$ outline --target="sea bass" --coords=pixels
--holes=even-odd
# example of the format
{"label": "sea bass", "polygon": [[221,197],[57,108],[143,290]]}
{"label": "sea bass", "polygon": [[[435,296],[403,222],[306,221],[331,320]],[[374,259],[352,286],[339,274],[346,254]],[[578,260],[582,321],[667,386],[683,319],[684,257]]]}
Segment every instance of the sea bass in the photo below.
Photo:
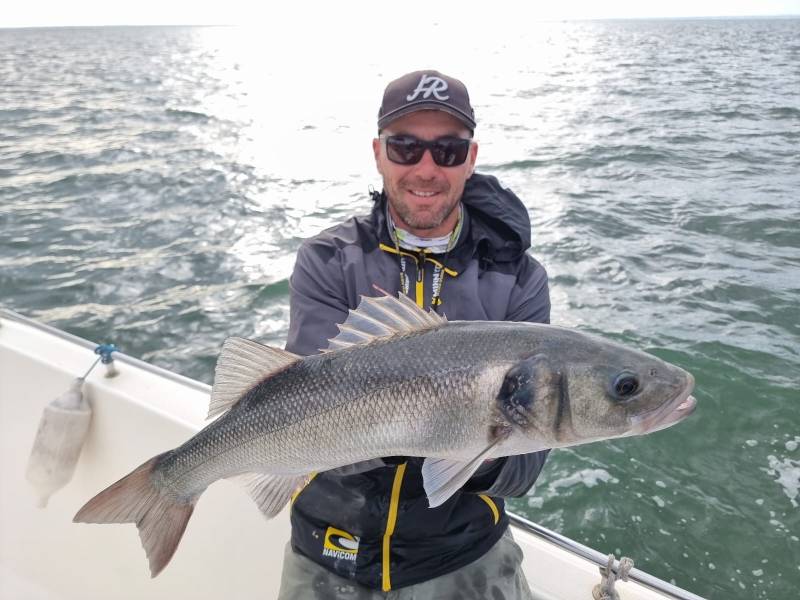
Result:
{"label": "sea bass", "polygon": [[426,457],[421,471],[430,506],[442,505],[488,459],[657,431],[678,422],[694,410],[692,375],[657,358],[586,333],[549,325],[512,322],[454,321],[420,309],[407,296],[364,298],[322,354],[304,357],[235,337],[225,341],[216,367],[209,417],[222,415],[182,445],[153,458],[91,499],[75,516],[75,522],[102,523],[136,522],[154,577],[166,566],[177,548],[197,500],[210,484],[222,478],[236,478],[244,484],[266,517],[276,516],[311,474],[386,456]]}

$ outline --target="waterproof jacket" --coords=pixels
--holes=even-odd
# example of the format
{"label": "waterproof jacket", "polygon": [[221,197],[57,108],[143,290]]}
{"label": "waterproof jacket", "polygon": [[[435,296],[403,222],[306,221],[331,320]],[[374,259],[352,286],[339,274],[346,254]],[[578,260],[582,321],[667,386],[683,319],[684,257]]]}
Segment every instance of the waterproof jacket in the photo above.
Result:
{"label": "waterproof jacket", "polygon": [[[422,458],[392,457],[316,475],[294,500],[291,513],[293,549],[332,571],[368,587],[386,591],[418,583],[458,569],[484,555],[509,526],[502,497],[524,495],[534,483],[544,463],[548,451],[524,455],[498,459],[483,465],[461,491],[437,508],[429,508],[421,479]],[[463,197],[463,223],[458,240],[445,256],[399,250],[406,256],[406,273],[412,283],[408,295],[427,310],[430,306],[435,266],[443,278],[437,311],[451,320],[496,320],[549,322],[550,305],[546,271],[526,250],[530,247],[530,222],[526,208],[512,192],[501,187],[494,177],[475,174],[466,181]],[[344,322],[350,309],[356,308],[362,296],[377,296],[374,284],[394,295],[401,286],[398,250],[388,228],[385,194],[373,192],[374,205],[370,214],[352,218],[309,239],[300,248],[290,283],[290,326],[286,349],[303,356],[319,352],[339,332],[335,324]]]}

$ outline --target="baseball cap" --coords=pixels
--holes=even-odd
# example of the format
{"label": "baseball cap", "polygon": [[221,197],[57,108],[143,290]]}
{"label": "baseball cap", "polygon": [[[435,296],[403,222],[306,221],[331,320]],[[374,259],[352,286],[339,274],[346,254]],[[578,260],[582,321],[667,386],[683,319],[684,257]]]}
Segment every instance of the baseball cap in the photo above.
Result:
{"label": "baseball cap", "polygon": [[473,132],[476,125],[473,109],[470,104],[468,92],[464,84],[460,81],[434,70],[423,70],[409,73],[389,83],[385,89],[378,115],[378,130],[383,129],[393,121],[405,115],[421,110],[440,110],[454,116]]}

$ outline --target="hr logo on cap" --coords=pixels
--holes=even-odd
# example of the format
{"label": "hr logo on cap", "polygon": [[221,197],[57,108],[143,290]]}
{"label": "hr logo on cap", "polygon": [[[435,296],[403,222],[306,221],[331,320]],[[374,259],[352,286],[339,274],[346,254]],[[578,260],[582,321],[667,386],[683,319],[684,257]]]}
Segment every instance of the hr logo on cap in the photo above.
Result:
{"label": "hr logo on cap", "polygon": [[449,100],[449,95],[440,95],[448,90],[448,86],[447,82],[440,78],[435,76],[430,76],[423,74],[415,90],[405,98],[409,102],[414,101],[421,93],[424,100],[433,95],[437,100],[444,101]]}

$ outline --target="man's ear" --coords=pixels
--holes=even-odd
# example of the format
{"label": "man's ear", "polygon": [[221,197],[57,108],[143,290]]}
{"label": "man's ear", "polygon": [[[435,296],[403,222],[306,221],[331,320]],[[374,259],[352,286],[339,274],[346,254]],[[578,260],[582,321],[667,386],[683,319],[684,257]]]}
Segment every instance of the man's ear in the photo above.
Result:
{"label": "man's ear", "polygon": [[468,176],[466,177],[471,177],[474,173],[477,158],[478,150],[478,143],[474,141],[470,144],[469,157],[468,159],[469,163]]}
{"label": "man's ear", "polygon": [[373,152],[375,160],[377,171],[378,169],[379,174],[383,175],[382,171],[380,158],[381,154],[381,142],[380,138],[374,138],[372,142]]}

